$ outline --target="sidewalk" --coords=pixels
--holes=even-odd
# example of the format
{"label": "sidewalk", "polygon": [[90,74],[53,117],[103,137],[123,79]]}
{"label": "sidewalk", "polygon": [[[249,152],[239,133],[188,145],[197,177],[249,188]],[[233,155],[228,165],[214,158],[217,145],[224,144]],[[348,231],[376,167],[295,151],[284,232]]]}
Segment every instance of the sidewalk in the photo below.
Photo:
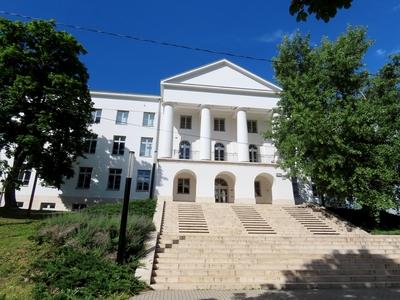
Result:
{"label": "sidewalk", "polygon": [[396,300],[400,299],[400,289],[388,289],[345,289],[331,290],[327,289],[321,290],[302,290],[280,291],[252,290],[241,291],[205,290],[178,290],[180,291],[166,290],[150,291],[134,297],[130,300],[217,300],[285,300],[283,299],[298,300],[302,299],[309,300],[335,300],[339,299],[360,300]]}

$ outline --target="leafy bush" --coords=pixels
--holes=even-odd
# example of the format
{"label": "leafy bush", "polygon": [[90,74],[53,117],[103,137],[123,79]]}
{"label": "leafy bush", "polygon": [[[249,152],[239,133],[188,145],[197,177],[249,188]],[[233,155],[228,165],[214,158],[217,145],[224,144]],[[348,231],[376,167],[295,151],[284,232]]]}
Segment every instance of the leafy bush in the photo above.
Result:
{"label": "leafy bush", "polygon": [[33,280],[36,284],[34,291],[35,299],[95,299],[121,293],[132,295],[144,288],[145,284],[138,281],[133,275],[139,258],[144,250],[144,243],[150,232],[155,229],[151,219],[155,209],[155,201],[151,200],[135,201],[130,204],[126,236],[125,265],[118,265],[115,261],[118,244],[121,207],[121,203],[111,204],[100,204],[79,212],[72,212],[56,215],[46,220],[33,238],[38,243],[46,243],[51,247],[46,256],[39,257],[31,267]]}
{"label": "leafy bush", "polygon": [[46,257],[42,257],[35,262],[33,266],[35,270],[32,278],[37,284],[34,289],[33,294],[34,299],[97,299],[101,297],[108,297],[112,295],[124,293],[128,295],[136,294],[146,286],[134,276],[134,271],[130,265],[119,265],[90,251],[78,251],[71,247],[66,246],[55,249]]}

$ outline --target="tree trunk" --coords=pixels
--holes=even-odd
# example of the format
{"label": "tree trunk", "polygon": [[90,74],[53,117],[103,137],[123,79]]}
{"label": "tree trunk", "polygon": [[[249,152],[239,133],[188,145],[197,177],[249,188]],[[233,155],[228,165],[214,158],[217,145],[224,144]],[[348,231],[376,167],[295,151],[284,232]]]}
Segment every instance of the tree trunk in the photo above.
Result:
{"label": "tree trunk", "polygon": [[15,191],[17,187],[18,177],[24,163],[26,156],[18,147],[15,152],[13,165],[8,173],[6,178],[4,182],[4,190],[5,208],[18,208],[16,200]]}

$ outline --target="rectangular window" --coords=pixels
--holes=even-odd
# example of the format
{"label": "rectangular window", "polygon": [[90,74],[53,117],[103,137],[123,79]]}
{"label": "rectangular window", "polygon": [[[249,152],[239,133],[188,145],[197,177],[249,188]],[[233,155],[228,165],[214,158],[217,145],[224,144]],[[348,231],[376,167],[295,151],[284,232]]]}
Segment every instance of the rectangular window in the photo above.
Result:
{"label": "rectangular window", "polygon": [[40,204],[40,210],[48,210],[55,209],[55,203],[51,203],[43,202]]}
{"label": "rectangular window", "polygon": [[140,192],[145,192],[149,191],[150,179],[150,170],[138,170],[137,177],[137,183],[136,190]]}
{"label": "rectangular window", "polygon": [[180,128],[183,129],[192,129],[192,116],[181,116],[180,123]]}
{"label": "rectangular window", "polygon": [[261,192],[260,183],[259,181],[255,181],[254,184],[255,193],[255,197],[261,197]]}
{"label": "rectangular window", "polygon": [[26,170],[21,172],[20,171],[18,178],[19,181],[21,181],[23,186],[28,186],[29,184],[30,179],[31,175],[31,170]]}
{"label": "rectangular window", "polygon": [[94,123],[100,123],[102,113],[102,109],[94,109],[92,112],[92,119]]}
{"label": "rectangular window", "polygon": [[72,206],[72,210],[74,211],[78,211],[86,208],[87,206],[86,204],[82,203],[73,203]]}
{"label": "rectangular window", "polygon": [[149,157],[151,156],[152,148],[152,144],[153,138],[143,137],[141,138],[140,155],[141,156]]}
{"label": "rectangular window", "polygon": [[94,134],[89,137],[90,138],[85,139],[85,153],[94,154],[96,150],[97,142],[97,136],[98,135]]}
{"label": "rectangular window", "polygon": [[116,124],[125,125],[126,125],[128,121],[128,117],[129,111],[123,111],[119,110],[117,111]]}
{"label": "rectangular window", "polygon": [[257,121],[255,120],[249,120],[247,121],[248,133],[257,133]]}
{"label": "rectangular window", "polygon": [[120,188],[121,179],[122,169],[118,169],[110,168],[109,171],[108,184],[107,188],[111,190],[119,190]]}
{"label": "rectangular window", "polygon": [[225,119],[221,118],[214,118],[214,131],[225,131]]}
{"label": "rectangular window", "polygon": [[25,202],[17,201],[17,207],[22,208],[24,203]]}
{"label": "rectangular window", "polygon": [[190,179],[188,178],[178,178],[178,182],[177,193],[180,194],[190,194]]}
{"label": "rectangular window", "polygon": [[154,123],[155,113],[149,112],[144,112],[143,115],[143,126],[149,127],[153,127],[154,125]]}
{"label": "rectangular window", "polygon": [[91,180],[92,168],[88,167],[80,167],[79,172],[78,179],[77,188],[85,189],[89,189]]}
{"label": "rectangular window", "polygon": [[112,154],[115,155],[122,155],[124,154],[125,144],[126,137],[124,136],[114,136],[113,145]]}

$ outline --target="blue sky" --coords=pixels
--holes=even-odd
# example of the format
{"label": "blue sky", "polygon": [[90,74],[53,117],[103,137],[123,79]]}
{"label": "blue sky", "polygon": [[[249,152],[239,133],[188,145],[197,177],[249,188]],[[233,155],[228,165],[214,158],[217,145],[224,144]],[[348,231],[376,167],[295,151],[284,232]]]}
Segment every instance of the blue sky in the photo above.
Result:
{"label": "blue sky", "polygon": [[[389,53],[400,52],[400,0],[355,0],[350,10],[340,10],[335,18],[328,23],[318,21],[312,16],[305,22],[298,23],[288,12],[289,0],[254,0],[250,1],[236,0],[205,0],[135,1],[129,0],[125,1],[43,0],[15,0],[0,2],[0,9],[45,19],[53,18],[60,22],[90,27],[147,38],[266,58],[271,58],[277,54],[277,46],[284,34],[290,34],[298,29],[303,33],[310,33],[313,43],[318,43],[323,35],[333,39],[346,30],[347,25],[362,25],[367,27],[369,38],[375,41],[365,57],[365,63],[368,70],[374,72],[387,61]],[[198,66],[224,58],[223,56],[153,45],[60,27],[70,32],[84,45],[88,53],[83,59],[90,73],[90,88],[94,90],[158,94],[160,80]],[[232,61],[268,80],[274,81],[274,74],[270,63],[236,58],[227,58]]]}

